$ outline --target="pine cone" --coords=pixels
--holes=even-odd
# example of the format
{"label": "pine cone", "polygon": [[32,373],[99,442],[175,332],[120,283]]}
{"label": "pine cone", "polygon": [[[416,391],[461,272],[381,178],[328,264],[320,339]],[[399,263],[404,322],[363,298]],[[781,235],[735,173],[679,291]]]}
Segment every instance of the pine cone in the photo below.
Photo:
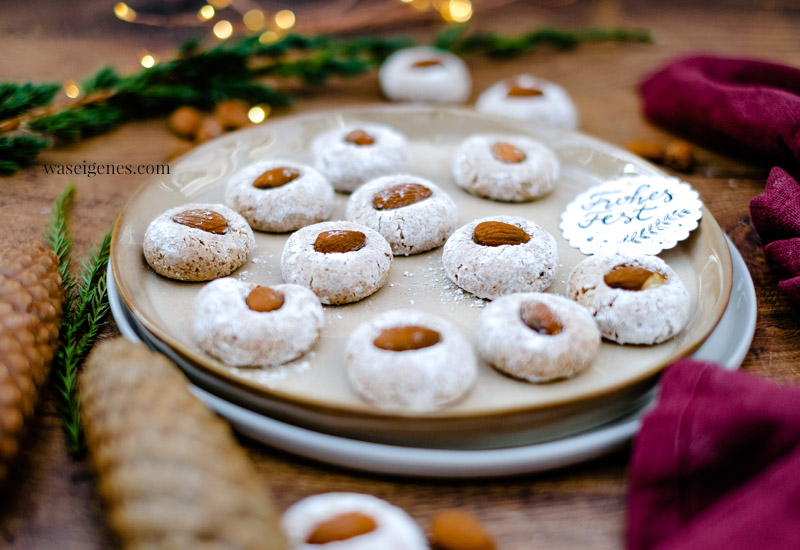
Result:
{"label": "pine cone", "polygon": [[278,527],[279,517],[257,473],[242,448],[237,445],[227,424],[214,414],[189,392],[186,380],[173,364],[163,356],[121,338],[100,343],[90,356],[81,379],[80,393],[86,440],[98,477],[99,489],[109,505],[109,522],[120,536],[126,549],[162,550],[286,549],[285,540]]}
{"label": "pine cone", "polygon": [[0,257],[0,481],[5,478],[9,463],[18,452],[24,421],[32,414],[39,389],[47,377],[53,356],[57,348],[62,308],[63,292],[57,258],[50,249],[40,243],[22,245],[18,248],[5,251]]}

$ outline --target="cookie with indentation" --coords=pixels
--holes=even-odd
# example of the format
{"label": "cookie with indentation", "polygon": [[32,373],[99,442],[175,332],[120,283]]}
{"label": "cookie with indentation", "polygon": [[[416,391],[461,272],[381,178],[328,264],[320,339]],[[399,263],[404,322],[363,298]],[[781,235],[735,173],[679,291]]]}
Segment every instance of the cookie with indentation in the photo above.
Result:
{"label": "cookie with indentation", "polygon": [[482,93],[476,102],[476,111],[519,119],[536,121],[546,124],[571,129],[578,128],[578,114],[572,99],[564,88],[552,82],[526,74],[522,74],[496,83]]}
{"label": "cookie with indentation", "polygon": [[551,285],[558,267],[558,252],[556,242],[553,236],[533,221],[514,216],[495,216],[475,220],[461,227],[448,239],[443,248],[442,263],[448,278],[461,288],[481,298],[493,299],[503,295],[518,292],[541,292]]}
{"label": "cookie with indentation", "polygon": [[590,256],[576,265],[568,277],[567,296],[586,308],[594,318],[603,337],[621,344],[655,344],[663,342],[679,334],[687,324],[690,314],[691,302],[688,290],[673,269],[657,256],[631,256],[619,254]]}
{"label": "cookie with indentation", "polygon": [[345,221],[335,221],[316,224],[305,227],[292,234],[286,243],[281,258],[282,275],[285,282],[301,285],[313,291],[323,304],[344,304],[358,301],[378,291],[387,282],[393,258],[390,246],[380,234],[366,226]]}
{"label": "cookie with indentation", "polygon": [[316,295],[304,287],[290,284],[263,286],[226,277],[211,282],[204,286],[195,298],[193,306],[193,336],[198,346],[210,355],[231,366],[251,366],[268,367],[282,364],[302,356],[317,342],[324,319],[322,307]]}
{"label": "cookie with indentation", "polygon": [[327,131],[318,136],[312,141],[311,149],[314,160],[314,167],[327,177],[337,192],[352,192],[365,182],[377,177],[407,170],[410,165],[410,152],[407,138],[402,134],[385,124],[366,123],[354,123]]}
{"label": "cookie with indentation", "polygon": [[419,310],[388,310],[356,328],[349,338],[345,348],[347,376],[352,387],[364,399],[381,409],[402,412],[423,412],[437,410],[463,397],[474,385],[477,375],[477,363],[471,344],[454,325],[440,317]]}
{"label": "cookie with indentation", "polygon": [[293,231],[302,227],[325,220],[330,214],[334,204],[334,192],[331,185],[324,176],[312,167],[286,160],[264,160],[247,166],[233,175],[226,186],[226,202],[235,210],[245,218],[253,229],[268,232],[282,232]]}
{"label": "cookie with indentation", "polygon": [[352,493],[324,493],[311,496],[297,502],[288,508],[282,519],[281,526],[293,550],[317,550],[324,547],[333,550],[429,550],[425,535],[411,517],[401,509],[371,495]]}
{"label": "cookie with indentation", "polygon": [[593,319],[586,309],[564,297],[546,293],[516,293],[500,297],[486,306],[479,319],[475,339],[480,355],[495,368],[513,377],[536,383],[568,378],[584,370],[592,363],[598,352],[600,341],[600,334]]}
{"label": "cookie with indentation", "polygon": [[345,215],[348,220],[365,225],[379,232],[390,244],[395,255],[409,255],[421,253],[441,246],[457,227],[458,211],[454,202],[440,187],[426,179],[409,175],[392,175],[370,181],[353,193],[348,202]]}
{"label": "cookie with indentation", "polygon": [[236,212],[221,204],[209,204],[191,203],[167,210],[150,223],[143,237],[143,250],[146,261],[156,272],[166,277],[183,281],[205,281],[228,275],[245,263],[255,245],[253,233],[246,220]]}
{"label": "cookie with indentation", "polygon": [[398,50],[387,58],[382,65],[379,72],[379,80],[384,93],[391,101],[406,102],[452,104],[465,102],[471,93],[471,80],[467,64],[457,56],[447,51],[429,47],[422,46]]}
{"label": "cookie with indentation", "polygon": [[452,172],[455,184],[475,195],[500,201],[521,202],[536,199],[552,191],[559,176],[560,164],[554,153],[542,143],[531,138],[515,135],[482,134],[469,137],[458,146],[452,158]]}

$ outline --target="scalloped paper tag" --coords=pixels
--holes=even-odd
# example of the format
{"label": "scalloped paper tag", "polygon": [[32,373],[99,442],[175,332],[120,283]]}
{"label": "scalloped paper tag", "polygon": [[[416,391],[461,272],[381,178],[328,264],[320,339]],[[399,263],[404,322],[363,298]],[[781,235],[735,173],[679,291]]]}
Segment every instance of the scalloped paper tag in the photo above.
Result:
{"label": "scalloped paper tag", "polygon": [[656,176],[630,176],[604,182],[580,194],[568,204],[561,216],[560,227],[563,235],[571,245],[587,255],[618,252],[635,255],[648,254],[654,255],[671,248],[688,237],[691,231],[697,228],[702,214],[702,204],[696,191],[687,183],[675,178]]}

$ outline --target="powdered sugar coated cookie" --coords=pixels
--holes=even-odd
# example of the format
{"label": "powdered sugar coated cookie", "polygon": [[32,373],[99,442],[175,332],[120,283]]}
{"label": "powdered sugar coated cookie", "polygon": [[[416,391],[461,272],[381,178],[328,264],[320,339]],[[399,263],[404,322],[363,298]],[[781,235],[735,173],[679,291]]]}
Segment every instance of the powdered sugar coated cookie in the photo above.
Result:
{"label": "powdered sugar coated cookie", "polygon": [[569,95],[564,88],[552,82],[529,75],[524,74],[497,82],[482,93],[476,102],[476,110],[485,113],[526,120],[532,120],[569,129],[576,129],[578,125],[577,111]]}
{"label": "powdered sugar coated cookie", "polygon": [[422,46],[398,50],[387,58],[382,65],[379,72],[380,85],[385,95],[393,101],[432,103],[463,103],[469,97],[471,90],[471,80],[467,64],[457,56],[447,51],[429,47]]}

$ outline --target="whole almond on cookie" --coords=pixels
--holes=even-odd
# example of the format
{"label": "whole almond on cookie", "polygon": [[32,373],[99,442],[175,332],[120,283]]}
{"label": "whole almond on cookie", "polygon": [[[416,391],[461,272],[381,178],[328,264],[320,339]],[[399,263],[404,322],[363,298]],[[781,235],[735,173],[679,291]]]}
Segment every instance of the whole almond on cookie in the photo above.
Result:
{"label": "whole almond on cookie", "polygon": [[522,150],[508,142],[497,142],[492,148],[493,156],[502,162],[510,164],[517,164],[523,162],[527,157],[525,153]]}
{"label": "whole almond on cookie", "polygon": [[383,330],[373,342],[376,347],[389,351],[405,351],[421,349],[435,345],[441,340],[441,336],[437,331],[421,326],[403,326],[401,327],[395,327]]}
{"label": "whole almond on cookie", "polygon": [[321,545],[338,541],[342,541],[374,531],[377,527],[375,521],[365,514],[358,512],[352,512],[339,515],[317,525],[312,533],[306,538],[306,543],[311,544]]}
{"label": "whole almond on cookie", "polygon": [[389,210],[404,207],[421,201],[431,196],[433,193],[429,188],[417,183],[405,183],[395,185],[382,190],[375,194],[373,201],[373,207],[378,210]]}
{"label": "whole almond on cookie", "polygon": [[494,221],[488,221],[478,224],[475,228],[473,234],[473,241],[479,245],[488,246],[515,245],[526,243],[530,240],[530,236],[522,229],[516,226],[502,222]]}
{"label": "whole almond on cookie", "polygon": [[270,287],[258,286],[247,295],[246,302],[249,309],[258,312],[269,312],[282,308],[284,301],[284,296]]}
{"label": "whole almond on cookie", "polygon": [[347,230],[330,230],[319,233],[314,243],[314,251],[326,254],[335,253],[345,253],[359,250],[365,246],[366,242],[366,236],[363,232]]}
{"label": "whole almond on cookie", "polygon": [[224,234],[228,231],[228,224],[226,218],[217,212],[206,209],[191,209],[176,214],[171,218],[174,222],[185,226],[202,230],[210,233],[219,235]]}
{"label": "whole almond on cookie", "polygon": [[253,186],[259,189],[268,189],[277,188],[291,182],[300,177],[300,171],[294,168],[286,167],[278,167],[266,171],[256,178],[253,183]]}
{"label": "whole almond on cookie", "polygon": [[628,265],[620,265],[613,269],[604,276],[605,283],[611,288],[635,291],[645,290],[653,287],[662,285],[666,280],[664,276],[659,273],[651,271],[647,269]]}

